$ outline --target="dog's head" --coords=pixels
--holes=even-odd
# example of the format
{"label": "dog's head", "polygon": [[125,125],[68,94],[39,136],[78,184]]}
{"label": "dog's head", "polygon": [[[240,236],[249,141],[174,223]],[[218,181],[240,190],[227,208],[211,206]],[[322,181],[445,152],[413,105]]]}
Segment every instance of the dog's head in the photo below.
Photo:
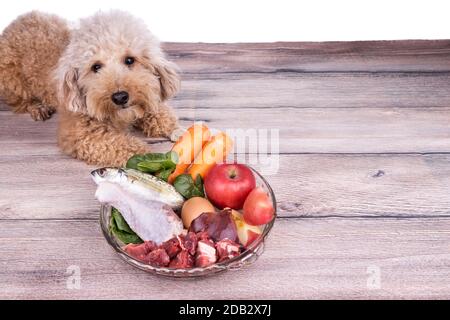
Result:
{"label": "dog's head", "polygon": [[118,11],[112,11],[107,13],[99,13],[80,22],[80,26],[72,32],[70,43],[60,59],[56,72],[56,79],[60,103],[70,111],[84,113],[101,121],[108,121],[125,124],[130,123],[142,117],[145,112],[152,113],[156,112],[160,103],[174,95],[178,89],[179,81],[175,66],[164,58],[157,39],[152,35],[143,22],[126,13]]}

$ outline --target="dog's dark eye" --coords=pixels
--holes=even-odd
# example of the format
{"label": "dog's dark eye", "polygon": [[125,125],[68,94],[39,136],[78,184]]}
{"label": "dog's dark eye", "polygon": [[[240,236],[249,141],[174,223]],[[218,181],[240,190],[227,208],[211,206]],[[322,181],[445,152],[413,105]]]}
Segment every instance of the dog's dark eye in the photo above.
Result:
{"label": "dog's dark eye", "polygon": [[134,64],[135,60],[133,57],[126,57],[124,63],[129,66],[133,64]]}
{"label": "dog's dark eye", "polygon": [[102,67],[102,65],[98,63],[96,63],[91,66],[91,70],[95,73],[97,73]]}

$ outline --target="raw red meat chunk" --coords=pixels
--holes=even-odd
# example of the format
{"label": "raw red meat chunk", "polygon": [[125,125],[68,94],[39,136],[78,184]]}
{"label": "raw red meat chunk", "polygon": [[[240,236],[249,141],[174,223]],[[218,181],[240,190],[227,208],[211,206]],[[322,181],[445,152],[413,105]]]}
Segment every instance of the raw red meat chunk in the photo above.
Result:
{"label": "raw red meat chunk", "polygon": [[180,236],[179,239],[180,237],[181,248],[184,250],[188,251],[190,255],[195,255],[197,249],[197,245],[198,241],[196,234],[194,232],[190,232],[185,236]]}
{"label": "raw red meat chunk", "polygon": [[173,258],[181,251],[180,240],[178,237],[175,237],[171,239],[163,243],[162,243],[160,247],[166,251],[168,255],[171,259]]}
{"label": "raw red meat chunk", "polygon": [[217,259],[215,246],[213,241],[209,240],[200,240],[198,243],[197,254],[196,252],[195,263],[196,267],[205,267],[215,263]]}
{"label": "raw red meat chunk", "polygon": [[183,250],[170,262],[169,267],[174,268],[179,268],[183,269],[192,268],[194,265],[194,260],[193,256],[189,254],[188,250]]}
{"label": "raw red meat chunk", "polygon": [[240,253],[240,246],[236,243],[228,239],[224,239],[216,243],[217,254],[218,256],[218,261],[221,262],[235,257],[239,255]]}
{"label": "raw red meat chunk", "polygon": [[196,233],[197,238],[199,241],[202,240],[211,240],[211,239],[207,231],[203,231]]}
{"label": "raw red meat chunk", "polygon": [[153,241],[147,241],[141,244],[128,244],[122,249],[127,253],[137,259],[152,266],[157,267],[183,268],[204,267],[211,265],[218,261],[221,262],[239,255],[240,251],[240,246],[231,240],[225,239],[218,241],[216,244],[207,231],[203,231],[196,233],[191,231],[186,234],[175,237],[157,246]]}
{"label": "raw red meat chunk", "polygon": [[168,266],[170,262],[170,258],[166,251],[163,249],[156,249],[148,254],[145,259],[144,261],[149,264],[156,267],[164,267]]}
{"label": "raw red meat chunk", "polygon": [[157,244],[152,241],[147,241],[141,244],[129,244],[127,245],[123,248],[125,252],[139,260],[143,261],[145,258],[149,253],[157,248]]}

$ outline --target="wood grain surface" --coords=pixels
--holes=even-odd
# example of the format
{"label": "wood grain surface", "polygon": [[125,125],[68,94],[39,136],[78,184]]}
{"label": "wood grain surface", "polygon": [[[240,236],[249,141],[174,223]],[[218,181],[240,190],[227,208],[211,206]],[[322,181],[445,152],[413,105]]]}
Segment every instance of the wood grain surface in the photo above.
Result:
{"label": "wood grain surface", "polygon": [[[378,155],[348,155],[295,154],[279,156],[279,173],[266,176],[277,197],[279,216],[284,217],[420,217],[432,216],[450,217],[450,165],[450,154],[418,155],[396,155],[392,154]],[[61,155],[55,156],[36,155],[23,157],[4,157],[0,163],[3,174],[0,175],[0,208],[3,219],[98,219],[99,205],[94,196],[95,186],[90,177],[89,172],[93,167]],[[16,168],[26,168],[26,172],[20,173]],[[257,169],[265,169],[260,165]]]}
{"label": "wood grain surface", "polygon": [[[99,205],[94,196],[95,187],[89,176],[92,167],[61,154],[56,145],[57,115],[45,123],[32,121],[29,116],[12,114],[7,106],[0,103],[0,258],[0,299],[56,299],[104,298],[173,299],[179,298],[202,299],[227,298],[239,299],[348,298],[402,298],[449,299],[450,294],[450,41],[395,41],[328,43],[207,44],[164,43],[169,58],[179,65],[182,71],[182,90],[172,102],[184,126],[201,119],[214,129],[250,128],[279,130],[279,172],[265,175],[277,195],[279,218],[260,259],[251,267],[201,280],[177,281],[151,276],[126,264],[116,255],[103,238],[98,223]],[[69,266],[79,266],[81,273],[81,288],[73,291],[67,288]],[[144,139],[157,151],[169,150],[171,144],[163,139]],[[249,150],[235,150],[237,157]],[[264,165],[256,164],[256,168],[264,170]]]}
{"label": "wood grain surface", "polygon": [[[266,109],[262,112],[249,108],[242,108],[237,110],[224,108],[212,109],[195,108],[177,110],[181,125],[188,126],[194,121],[203,121],[213,129],[229,130],[236,129],[257,129],[276,130],[279,136],[279,152],[284,154],[301,153],[444,153],[450,151],[450,126],[448,118],[450,103],[449,107],[437,108],[338,108],[326,109],[316,108],[298,109],[292,108]],[[54,147],[56,139],[56,117],[44,123],[36,123],[27,115],[15,115],[9,112],[0,111],[1,117],[5,120],[0,123],[0,143],[8,146],[5,150],[6,155],[19,156],[29,152],[47,154],[46,148]],[[40,143],[43,148],[24,148],[25,145]],[[162,139],[150,140],[155,144],[162,144]],[[160,148],[169,148],[171,144],[167,143]],[[249,123],[257,122],[258,126],[249,126]],[[248,148],[240,152],[249,152]],[[60,153],[55,147],[55,153]]]}
{"label": "wood grain surface", "polygon": [[[201,280],[173,280],[151,276],[128,265],[115,255],[102,236],[97,221],[86,220],[42,221],[1,221],[0,245],[2,288],[0,298],[43,298],[47,299],[106,298],[130,299],[134,298],[163,299],[186,298],[186,291],[190,298],[200,299],[231,298],[235,299],[324,298],[440,298],[450,290],[450,284],[446,281],[450,276],[450,253],[448,249],[450,226],[446,219],[340,219],[327,218],[323,219],[279,219],[261,257],[253,266]],[[67,269],[71,266],[80,266],[81,288],[68,290],[66,284],[68,280]],[[372,270],[380,270],[380,288],[367,286]]]}
{"label": "wood grain surface", "polygon": [[184,72],[195,73],[235,72],[244,73],[249,72],[270,73],[278,73],[286,71],[309,72],[349,72],[353,73],[364,72],[450,72],[450,62],[448,58],[450,51],[450,40],[425,41],[420,40],[412,41],[367,41],[345,42],[296,42],[221,44],[193,43],[168,43],[164,46],[170,58],[177,62]]}

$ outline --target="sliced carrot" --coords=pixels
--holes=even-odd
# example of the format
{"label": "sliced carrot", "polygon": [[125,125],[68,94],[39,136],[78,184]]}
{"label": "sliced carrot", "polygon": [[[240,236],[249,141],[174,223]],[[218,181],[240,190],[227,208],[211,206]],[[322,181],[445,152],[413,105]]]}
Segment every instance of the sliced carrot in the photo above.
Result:
{"label": "sliced carrot", "polygon": [[202,149],[205,144],[210,138],[211,136],[209,128],[207,126],[200,124],[195,124],[189,128],[172,147],[172,151],[176,152],[178,156],[178,163],[173,173],[169,177],[167,182],[172,183],[176,177],[184,173],[189,166],[194,160],[197,155]]}
{"label": "sliced carrot", "polygon": [[208,173],[211,168],[217,163],[225,161],[227,156],[233,147],[233,142],[231,138],[227,136],[224,132],[221,132],[216,135],[208,142],[204,146],[201,152],[197,155],[188,171],[194,180],[195,180],[199,174],[204,179]]}

